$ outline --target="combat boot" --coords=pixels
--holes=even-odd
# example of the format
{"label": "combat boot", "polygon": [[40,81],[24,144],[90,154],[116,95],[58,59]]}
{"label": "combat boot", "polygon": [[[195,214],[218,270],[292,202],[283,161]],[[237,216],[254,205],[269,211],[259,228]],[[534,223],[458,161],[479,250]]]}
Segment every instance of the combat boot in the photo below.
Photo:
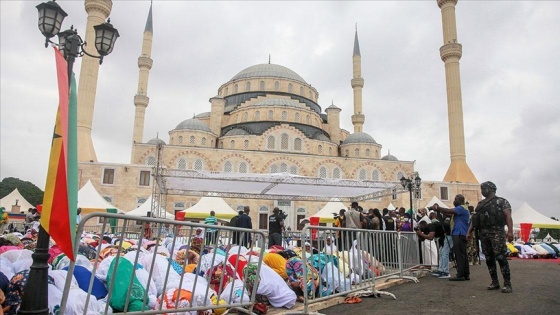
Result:
{"label": "combat boot", "polygon": [[507,281],[504,283],[504,287],[502,289],[502,293],[512,293],[512,289],[511,282]]}
{"label": "combat boot", "polygon": [[500,289],[500,285],[498,280],[496,279],[492,279],[492,283],[488,286],[487,287],[488,290],[496,290]]}

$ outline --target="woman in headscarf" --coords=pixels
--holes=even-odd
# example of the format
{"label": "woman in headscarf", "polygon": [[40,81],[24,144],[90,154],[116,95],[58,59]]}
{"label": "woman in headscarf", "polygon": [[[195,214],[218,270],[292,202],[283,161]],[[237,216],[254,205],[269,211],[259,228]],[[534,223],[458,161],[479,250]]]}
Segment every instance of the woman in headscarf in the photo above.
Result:
{"label": "woman in headscarf", "polygon": [[325,245],[324,252],[329,255],[335,255],[335,257],[338,253],[338,249],[334,241],[332,236],[327,236],[325,240]]}
{"label": "woman in headscarf", "polygon": [[320,273],[307,262],[307,274],[304,275],[303,261],[292,251],[290,250],[285,252],[286,257],[288,257],[286,265],[286,270],[288,278],[288,284],[292,290],[296,293],[298,301],[303,302],[304,296],[304,290],[307,290],[307,294],[309,298],[314,298],[316,290],[318,286],[318,278]]}
{"label": "woman in headscarf", "polygon": [[190,242],[190,248],[199,254],[202,252],[202,247],[204,243],[204,229],[199,227],[195,230],[195,234],[191,237]]}

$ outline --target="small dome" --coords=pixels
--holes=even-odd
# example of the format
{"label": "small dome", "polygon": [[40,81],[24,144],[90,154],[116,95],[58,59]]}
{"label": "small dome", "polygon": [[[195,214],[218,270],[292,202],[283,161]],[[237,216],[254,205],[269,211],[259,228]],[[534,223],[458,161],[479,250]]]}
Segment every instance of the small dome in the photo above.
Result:
{"label": "small dome", "polygon": [[398,161],[397,157],[394,156],[390,154],[388,154],[384,156],[380,159],[382,160],[393,161]]}
{"label": "small dome", "polygon": [[373,138],[373,137],[366,133],[362,132],[358,132],[356,133],[350,134],[342,143],[342,145],[349,144],[377,144],[377,143]]}
{"label": "small dome", "polygon": [[294,100],[288,99],[278,99],[274,98],[276,99],[267,99],[254,103],[253,106],[282,106],[300,108],[305,108],[305,105],[301,104],[298,102]]}
{"label": "small dome", "polygon": [[234,76],[230,81],[241,79],[257,77],[276,77],[289,79],[301,82],[302,83],[307,84],[305,80],[295,72],[288,68],[280,65],[272,64],[259,64],[247,68],[243,70]]}
{"label": "small dome", "polygon": [[178,124],[175,130],[190,130],[201,131],[212,132],[211,130],[206,124],[195,118],[191,118],[193,119],[188,119]]}
{"label": "small dome", "polygon": [[166,145],[165,141],[162,140],[158,138],[154,138],[150,140],[146,143],[149,144],[157,145],[159,144]]}
{"label": "small dome", "polygon": [[328,105],[327,109],[336,109],[340,110],[340,108],[333,104],[329,106]]}
{"label": "small dome", "polygon": [[238,136],[249,135],[249,133],[245,130],[240,128],[237,128],[230,130],[223,136]]}

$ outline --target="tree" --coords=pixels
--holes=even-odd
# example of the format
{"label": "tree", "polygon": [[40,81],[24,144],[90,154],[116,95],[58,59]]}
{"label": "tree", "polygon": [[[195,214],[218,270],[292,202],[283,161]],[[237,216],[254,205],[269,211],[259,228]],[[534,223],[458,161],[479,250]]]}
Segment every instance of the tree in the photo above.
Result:
{"label": "tree", "polygon": [[[42,204],[44,192],[39,188],[32,183],[28,181],[23,181],[18,178],[8,177],[3,179],[0,183],[0,198],[3,198],[12,192],[16,187],[23,197],[33,205]],[[28,209],[22,209],[25,211]]]}

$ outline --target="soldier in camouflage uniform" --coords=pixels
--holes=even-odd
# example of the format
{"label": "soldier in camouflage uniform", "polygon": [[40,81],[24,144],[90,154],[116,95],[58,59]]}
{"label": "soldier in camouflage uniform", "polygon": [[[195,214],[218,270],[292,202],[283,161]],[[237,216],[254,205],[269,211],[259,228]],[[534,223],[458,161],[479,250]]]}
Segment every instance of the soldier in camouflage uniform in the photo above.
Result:
{"label": "soldier in camouflage uniform", "polygon": [[[479,245],[478,247],[479,234],[475,227],[474,233],[474,237],[470,238],[467,243],[467,254],[470,266],[471,265],[478,265],[480,264],[479,253]],[[471,214],[471,221],[476,220],[475,216],[474,207],[472,206],[468,206],[468,209]]]}
{"label": "soldier in camouflage uniform", "polygon": [[[492,281],[492,283],[486,288],[489,290],[496,290],[500,289],[497,272],[496,261],[498,261],[504,281],[504,285],[502,289],[502,293],[512,293],[509,265],[506,256],[507,248],[506,241],[513,241],[513,224],[511,216],[511,207],[509,203],[506,199],[499,197],[495,194],[497,189],[494,183],[488,181],[481,184],[481,192],[485,199],[479,202],[475,210],[475,218],[471,222],[466,238],[471,238],[473,229],[478,228],[480,232],[480,237],[482,245],[482,251],[486,258],[486,262]],[[507,234],[503,228],[507,224]]]}

